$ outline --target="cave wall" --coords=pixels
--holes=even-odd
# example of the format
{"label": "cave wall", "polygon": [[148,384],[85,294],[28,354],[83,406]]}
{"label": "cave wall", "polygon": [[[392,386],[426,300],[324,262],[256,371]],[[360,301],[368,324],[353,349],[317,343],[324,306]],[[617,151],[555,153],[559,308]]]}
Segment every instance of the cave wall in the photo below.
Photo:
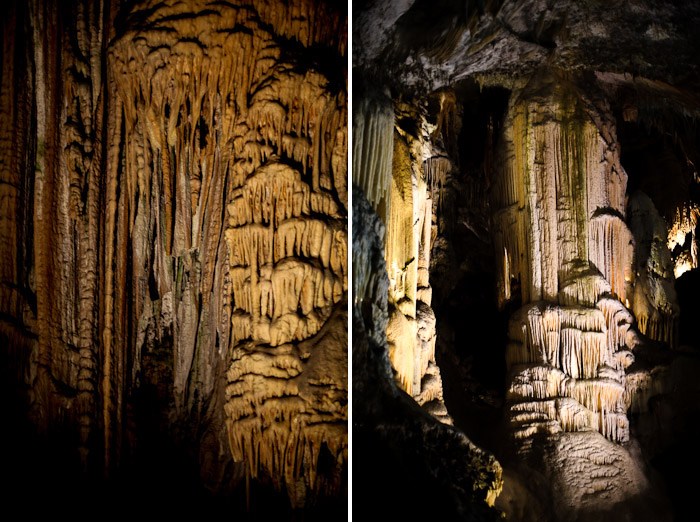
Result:
{"label": "cave wall", "polygon": [[[353,117],[353,178],[387,227],[383,238],[386,266],[389,279],[388,296],[389,309],[386,335],[389,348],[389,356],[398,384],[422,406],[443,422],[452,423],[444,404],[441,374],[435,358],[436,322],[432,306],[432,288],[430,282],[430,256],[434,241],[436,201],[435,186],[442,180],[449,165],[432,146],[431,133],[435,128],[411,104],[391,101],[385,94],[369,91],[367,95],[359,94]],[[404,121],[418,122],[407,129],[400,126]],[[363,274],[359,271],[355,280],[360,280]]]}
{"label": "cave wall", "polygon": [[166,445],[186,454],[207,489],[225,492],[245,476],[270,480],[299,508],[318,495],[343,495],[347,454],[347,89],[345,71],[347,12],[324,2],[297,0],[283,4],[268,2],[14,2],[4,9],[2,71],[2,239],[1,332],[9,347],[7,366],[36,433],[60,433],[64,452],[74,452],[79,469],[99,477]]}
{"label": "cave wall", "polygon": [[353,343],[352,364],[357,370],[353,375],[353,480],[354,516],[415,518],[436,517],[458,520],[499,520],[499,512],[491,507],[503,486],[501,466],[492,455],[473,444],[465,434],[422,406],[400,386],[390,355],[387,328],[390,318],[389,290],[391,282],[387,272],[385,242],[386,227],[358,186],[353,185]]}
{"label": "cave wall", "polygon": [[[454,425],[495,453],[503,467],[504,488],[495,505],[516,520],[593,520],[629,517],[664,519],[691,511],[672,490],[677,486],[667,455],[694,454],[693,444],[686,444],[692,421],[674,435],[662,426],[685,422],[691,406],[677,391],[687,385],[675,367],[693,364],[693,293],[697,280],[695,264],[699,100],[696,23],[700,14],[697,3],[495,1],[467,3],[421,0],[401,2],[365,1],[354,14],[353,61],[356,94],[382,102],[382,141],[360,150],[355,138],[353,176],[387,227],[386,251],[399,252],[397,266],[414,260],[406,253],[422,232],[408,233],[407,197],[392,197],[396,169],[422,171],[433,206],[429,280],[443,380]],[[425,147],[402,167],[407,155],[402,143],[388,143],[392,109],[396,137],[421,136]],[[391,356],[397,377],[407,389],[408,358]],[[410,325],[392,326],[389,321],[389,343]],[[498,382],[500,360],[508,367],[505,383]],[[362,127],[354,119],[356,137],[369,127],[366,116]],[[493,297],[480,294],[494,279]],[[388,255],[389,286],[396,271]],[[490,119],[476,125],[469,119],[480,114]],[[507,100],[504,114],[497,106],[499,96]],[[388,236],[405,238],[396,249]],[[492,304],[500,308],[481,324]],[[374,158],[374,171],[361,162]],[[510,317],[506,329],[497,321]],[[489,393],[487,383],[502,390]]]}

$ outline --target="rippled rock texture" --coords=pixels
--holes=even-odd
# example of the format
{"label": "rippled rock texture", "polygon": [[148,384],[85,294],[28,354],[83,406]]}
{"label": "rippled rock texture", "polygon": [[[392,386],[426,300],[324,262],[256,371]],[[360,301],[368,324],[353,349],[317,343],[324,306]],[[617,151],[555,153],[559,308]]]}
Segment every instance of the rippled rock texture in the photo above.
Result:
{"label": "rippled rock texture", "polygon": [[158,481],[181,473],[207,494],[231,494],[252,483],[273,486],[297,508],[345,495],[347,451],[347,154],[346,11],[325,2],[207,1],[115,2],[13,2],[4,8],[0,132],[0,257],[0,334],[8,348],[4,367],[17,397],[17,412],[34,439],[82,477],[121,476],[126,469],[146,470]]}

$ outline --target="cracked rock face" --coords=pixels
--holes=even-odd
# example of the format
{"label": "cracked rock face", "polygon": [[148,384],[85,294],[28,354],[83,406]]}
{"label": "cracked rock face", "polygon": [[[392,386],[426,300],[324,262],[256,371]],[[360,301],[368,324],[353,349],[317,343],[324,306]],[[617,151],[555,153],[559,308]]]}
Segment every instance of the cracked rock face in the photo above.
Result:
{"label": "cracked rock face", "polygon": [[2,314],[10,319],[4,333],[28,368],[20,378],[34,423],[49,431],[60,423],[87,470],[116,470],[136,454],[159,450],[160,440],[187,450],[206,487],[215,492],[231,490],[244,474],[286,489],[295,508],[320,497],[342,495],[347,457],[347,316],[347,89],[345,77],[346,13],[325,2],[298,0],[286,3],[205,1],[115,2],[71,2],[64,11],[51,3],[12,4],[3,24],[2,99],[2,190],[8,192],[1,253],[3,257]]}
{"label": "cracked rock face", "polygon": [[417,95],[453,85],[466,78],[479,78],[487,84],[512,86],[520,79],[529,77],[543,66],[573,71],[595,71],[663,80],[671,84],[696,83],[694,24],[700,14],[696,2],[660,3],[643,0],[612,2],[604,5],[597,2],[487,0],[465,4],[448,0],[369,0],[354,12],[353,67],[368,71],[399,90],[407,90]]}

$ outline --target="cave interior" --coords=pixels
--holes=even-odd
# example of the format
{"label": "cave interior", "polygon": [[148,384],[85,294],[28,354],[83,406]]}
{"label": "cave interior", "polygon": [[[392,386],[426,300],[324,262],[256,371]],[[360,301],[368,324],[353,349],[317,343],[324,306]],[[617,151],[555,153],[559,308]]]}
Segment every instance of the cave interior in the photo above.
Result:
{"label": "cave interior", "polygon": [[478,520],[638,520],[691,520],[696,512],[693,499],[697,485],[700,392],[695,375],[700,368],[698,237],[700,193],[700,83],[696,24],[700,15],[698,3],[502,1],[464,2],[419,0],[401,3],[366,1],[353,9],[353,313],[354,509],[368,515],[377,504],[385,515]]}

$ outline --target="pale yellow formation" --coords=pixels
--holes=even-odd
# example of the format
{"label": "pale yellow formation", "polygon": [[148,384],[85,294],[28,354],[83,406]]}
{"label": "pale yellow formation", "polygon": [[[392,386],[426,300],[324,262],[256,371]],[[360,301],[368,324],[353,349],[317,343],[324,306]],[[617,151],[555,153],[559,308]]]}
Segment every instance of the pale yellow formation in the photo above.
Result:
{"label": "pale yellow formation", "polygon": [[[446,158],[431,155],[430,128],[421,116],[410,113],[422,123],[419,136],[412,136],[394,124],[396,110],[411,112],[410,107],[401,105],[397,108],[388,100],[381,101],[376,97],[358,100],[354,108],[353,178],[386,225],[385,255],[389,284],[389,318],[387,328],[390,361],[395,371],[398,384],[421,405],[429,405],[428,409],[444,422],[450,422],[442,399],[442,381],[435,360],[435,316],[430,306],[432,294],[429,277],[433,227],[433,202],[445,180],[452,163]],[[365,294],[365,288],[355,288],[356,300]],[[371,280],[359,272],[355,280],[363,282]]]}
{"label": "pale yellow formation", "polygon": [[368,200],[383,219],[387,216],[389,203],[386,196],[390,188],[392,173],[392,162],[394,146],[394,111],[390,101],[384,101],[369,99],[357,101],[354,107],[353,126],[353,180],[364,192]]}
{"label": "pale yellow formation", "polygon": [[[230,278],[233,289],[233,344],[248,338],[276,346],[287,342],[303,340],[317,333],[333,307],[342,297],[346,290],[347,238],[344,228],[330,224],[324,219],[314,219],[312,215],[339,217],[337,206],[330,195],[312,192],[309,186],[301,180],[300,173],[283,163],[271,159],[252,173],[246,180],[243,186],[232,191],[232,202],[228,204],[229,227],[225,234],[229,247]],[[299,259],[316,259],[318,264],[304,262]]]}
{"label": "pale yellow formation", "polygon": [[673,251],[677,246],[683,247],[686,246],[688,236],[690,235],[690,248],[685,251],[681,252],[676,260],[674,268],[674,276],[677,278],[687,271],[698,267],[699,251],[699,246],[700,240],[697,236],[696,232],[698,224],[700,220],[700,207],[695,204],[686,204],[676,209],[672,225],[668,231],[668,238],[667,243],[669,251]]}
{"label": "pale yellow formation", "polygon": [[512,280],[519,280],[523,303],[541,300],[556,302],[563,287],[574,284],[574,300],[584,299],[590,306],[599,292],[595,282],[584,282],[579,276],[582,267],[590,266],[590,270],[601,274],[615,296],[624,302],[627,293],[626,277],[629,281],[633,251],[630,232],[624,224],[626,176],[619,162],[619,152],[603,136],[596,125],[573,100],[562,94],[555,94],[550,99],[513,102],[510,107],[499,174],[494,181],[492,195],[495,208],[494,233],[498,280],[499,299],[502,304],[511,299]]}
{"label": "pale yellow formation", "polygon": [[387,197],[386,248],[385,252],[389,282],[389,294],[390,312],[387,333],[390,359],[395,370],[398,382],[406,392],[443,422],[452,423],[444,406],[440,371],[435,360],[436,327],[435,316],[431,307],[432,293],[429,280],[430,254],[432,242],[433,208],[434,195],[439,193],[435,184],[438,176],[443,184],[450,164],[445,158],[437,172],[424,172],[424,167],[434,164],[430,159],[422,161],[424,149],[429,148],[427,135],[422,134],[417,138],[398,129],[394,134],[394,142],[391,183]]}
{"label": "pale yellow formation", "polygon": [[548,86],[545,95],[514,94],[507,118],[500,167],[491,196],[496,210],[493,217],[499,298],[502,305],[519,296],[524,306],[511,319],[506,357],[512,379],[508,394],[515,439],[526,440],[536,433],[595,430],[615,443],[629,439],[625,394],[625,369],[635,360],[630,348],[637,342],[631,328],[635,320],[624,304],[632,277],[634,240],[624,221],[626,178],[615,143],[609,137],[613,122],[591,117],[575,94],[559,87]]}

